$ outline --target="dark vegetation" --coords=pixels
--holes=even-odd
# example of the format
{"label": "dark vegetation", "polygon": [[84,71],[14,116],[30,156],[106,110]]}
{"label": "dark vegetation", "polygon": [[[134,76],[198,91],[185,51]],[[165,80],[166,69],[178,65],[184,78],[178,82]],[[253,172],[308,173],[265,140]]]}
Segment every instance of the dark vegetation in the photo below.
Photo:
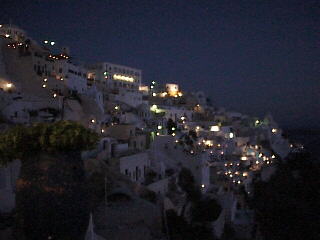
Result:
{"label": "dark vegetation", "polygon": [[279,165],[276,174],[271,178],[269,182],[257,182],[254,187],[254,196],[252,200],[252,204],[255,210],[256,217],[261,234],[268,240],[280,240],[284,239],[297,240],[306,239],[311,240],[320,239],[320,177],[320,168],[318,163],[314,162],[309,154],[304,151],[299,153],[294,153],[289,155],[286,162]]}
{"label": "dark vegetation", "polygon": [[187,168],[182,168],[179,174],[178,179],[178,185],[185,193],[186,191],[188,201],[191,205],[191,217],[190,222],[186,221],[185,217],[183,215],[179,216],[174,210],[169,210],[166,212],[168,221],[169,231],[172,240],[189,239],[197,239],[206,240],[215,239],[212,233],[212,229],[209,222],[215,221],[219,216],[222,210],[220,205],[214,199],[210,199],[203,196],[200,191],[195,184],[194,178],[191,172]]}
{"label": "dark vegetation", "polygon": [[170,118],[169,118],[167,122],[167,130],[169,135],[175,132],[175,131],[177,131],[172,129],[177,129],[177,126],[175,122]]}
{"label": "dark vegetation", "polygon": [[84,236],[88,222],[90,208],[89,199],[89,193],[87,187],[87,181],[84,173],[84,169],[80,154],[82,150],[87,150],[93,148],[98,140],[98,136],[94,133],[88,130],[78,123],[64,121],[51,124],[37,124],[31,127],[17,126],[8,130],[0,135],[0,164],[4,165],[15,159],[20,159],[22,164],[20,175],[17,184],[15,226],[14,232],[17,239],[47,239],[50,237],[53,239],[80,239]]}

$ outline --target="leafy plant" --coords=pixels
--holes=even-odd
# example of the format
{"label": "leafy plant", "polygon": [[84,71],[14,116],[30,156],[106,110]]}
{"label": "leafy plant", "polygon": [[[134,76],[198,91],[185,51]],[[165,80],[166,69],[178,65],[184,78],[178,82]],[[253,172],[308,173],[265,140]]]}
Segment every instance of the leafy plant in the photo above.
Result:
{"label": "leafy plant", "polygon": [[39,123],[30,127],[22,126],[17,126],[8,130],[0,135],[0,165],[4,165],[15,159],[19,159],[23,161],[41,152],[51,153],[64,152],[79,151],[92,149],[98,141],[98,135],[95,133],[87,129],[78,123],[67,121],[62,121],[51,124],[47,123]]}

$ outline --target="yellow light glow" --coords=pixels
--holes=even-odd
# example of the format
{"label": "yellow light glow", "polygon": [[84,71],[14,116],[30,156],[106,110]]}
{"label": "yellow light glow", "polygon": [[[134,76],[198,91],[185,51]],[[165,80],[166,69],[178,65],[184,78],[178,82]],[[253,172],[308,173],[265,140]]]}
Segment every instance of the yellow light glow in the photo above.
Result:
{"label": "yellow light glow", "polygon": [[5,34],[5,37],[8,38],[11,36],[9,34]]}
{"label": "yellow light glow", "polygon": [[221,144],[217,144],[218,147],[221,147]]}
{"label": "yellow light glow", "polygon": [[200,127],[198,126],[197,125],[196,130],[200,130]]}
{"label": "yellow light glow", "polygon": [[149,90],[148,86],[139,86],[139,91],[143,91],[148,92]]}
{"label": "yellow light glow", "polygon": [[61,78],[59,79],[62,81],[65,79]]}
{"label": "yellow light glow", "polygon": [[115,106],[114,109],[117,110],[119,109],[119,106]]}
{"label": "yellow light glow", "polygon": [[234,136],[234,134],[233,133],[229,133],[229,138],[233,138]]}
{"label": "yellow light glow", "polygon": [[272,133],[277,133],[277,129],[274,128],[270,131],[272,131]]}
{"label": "yellow light glow", "polygon": [[182,92],[178,92],[178,96],[180,97],[183,96]]}
{"label": "yellow light glow", "polygon": [[213,141],[211,140],[206,140],[205,143],[206,146],[211,147],[213,146]]}
{"label": "yellow light glow", "polygon": [[181,120],[185,120],[185,117],[183,116],[182,115]]}
{"label": "yellow light glow", "polygon": [[150,86],[151,89],[155,88],[153,87],[155,86]]}
{"label": "yellow light glow", "polygon": [[172,127],[172,131],[176,130],[175,127]]}
{"label": "yellow light glow", "polygon": [[155,134],[158,136],[161,134],[158,132]]}
{"label": "yellow light glow", "polygon": [[103,129],[101,129],[101,133],[104,133],[106,131]]}
{"label": "yellow light glow", "polygon": [[259,124],[260,122],[261,121],[257,120],[256,119],[255,124]]}
{"label": "yellow light glow", "polygon": [[91,122],[94,123],[95,123],[95,119],[91,119]]}
{"label": "yellow light glow", "polygon": [[53,97],[56,98],[57,96],[56,92],[55,94],[54,92]]}
{"label": "yellow light glow", "polygon": [[1,29],[3,25],[0,25],[0,27]]}
{"label": "yellow light glow", "polygon": [[7,88],[11,88],[13,85],[12,83],[7,83],[6,86]]}
{"label": "yellow light glow", "polygon": [[239,179],[237,183],[240,184],[241,182]]}
{"label": "yellow light glow", "polygon": [[118,80],[120,80],[130,82],[134,82],[134,78],[133,77],[123,76],[125,75],[114,74],[113,77],[113,79]]}
{"label": "yellow light glow", "polygon": [[203,188],[205,188],[205,185],[203,184],[200,186]]}
{"label": "yellow light glow", "polygon": [[47,82],[47,78],[44,78],[43,81],[46,82]]}
{"label": "yellow light glow", "polygon": [[177,134],[173,133],[172,132],[172,136],[175,136]]}
{"label": "yellow light glow", "polygon": [[260,152],[259,157],[262,157],[264,155],[261,153]]}
{"label": "yellow light glow", "polygon": [[42,87],[45,88],[46,88],[46,84],[43,84]]}
{"label": "yellow light glow", "polygon": [[160,124],[157,128],[160,130],[161,128],[162,130],[162,126]]}
{"label": "yellow light glow", "polygon": [[156,111],[157,109],[157,105],[152,105],[150,108],[151,111]]}
{"label": "yellow light glow", "polygon": [[155,93],[153,93],[152,96],[154,97],[158,94]]}
{"label": "yellow light glow", "polygon": [[275,159],[275,155],[272,155],[271,158],[274,159]]}
{"label": "yellow light glow", "polygon": [[244,161],[248,159],[247,158],[246,156],[242,156],[241,159],[242,160]]}
{"label": "yellow light glow", "polygon": [[259,164],[259,161],[256,161],[256,164]]}
{"label": "yellow light glow", "polygon": [[248,172],[243,172],[242,176],[245,177],[249,176],[248,175]]}
{"label": "yellow light glow", "polygon": [[220,131],[220,127],[218,126],[211,126],[210,129],[210,131],[216,132]]}
{"label": "yellow light glow", "polygon": [[180,141],[176,140],[175,139],[175,143],[178,143]]}

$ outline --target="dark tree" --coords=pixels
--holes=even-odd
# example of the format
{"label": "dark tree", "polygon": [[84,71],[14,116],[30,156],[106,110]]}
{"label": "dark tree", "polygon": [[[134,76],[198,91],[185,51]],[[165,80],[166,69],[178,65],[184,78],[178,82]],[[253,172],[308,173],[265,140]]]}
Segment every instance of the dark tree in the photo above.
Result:
{"label": "dark tree", "polygon": [[320,169],[318,163],[314,163],[304,154],[296,154],[289,157],[286,164],[279,165],[277,172],[268,183],[262,182],[256,183],[254,187],[254,197],[252,202],[255,210],[256,215],[262,235],[267,239],[276,240],[288,239],[295,240],[306,239],[311,240],[320,239],[320,190],[319,188],[320,182],[319,178],[320,174]]}
{"label": "dark tree", "polygon": [[169,118],[167,122],[167,130],[169,135],[175,132],[177,128],[177,126],[175,122],[170,118]]}
{"label": "dark tree", "polygon": [[0,135],[0,163],[5,164],[15,159],[20,159],[22,164],[19,178],[17,181],[16,210],[17,232],[21,232],[26,239],[46,239],[50,236],[54,239],[82,239],[88,223],[89,212],[88,195],[86,187],[87,186],[84,172],[83,163],[81,159],[81,150],[85,150],[93,148],[98,140],[98,136],[94,133],[79,124],[65,121],[51,124],[37,124],[31,127],[25,127],[19,126],[11,129]]}

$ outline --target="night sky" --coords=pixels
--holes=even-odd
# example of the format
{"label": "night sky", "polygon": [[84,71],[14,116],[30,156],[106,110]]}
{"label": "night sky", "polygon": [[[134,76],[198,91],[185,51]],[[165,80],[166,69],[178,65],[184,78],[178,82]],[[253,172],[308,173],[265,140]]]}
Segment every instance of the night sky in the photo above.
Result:
{"label": "night sky", "polygon": [[48,39],[56,41],[58,46],[69,46],[73,57],[82,62],[92,62],[107,61],[143,69],[143,83],[149,83],[153,80],[161,83],[176,82],[185,90],[202,90],[210,97],[216,105],[255,116],[261,116],[270,111],[282,127],[320,127],[320,80],[319,76],[320,62],[320,0],[287,1],[283,0],[226,1],[218,0],[41,0],[1,0],[0,23],[10,22],[26,30],[33,39],[40,40]]}

